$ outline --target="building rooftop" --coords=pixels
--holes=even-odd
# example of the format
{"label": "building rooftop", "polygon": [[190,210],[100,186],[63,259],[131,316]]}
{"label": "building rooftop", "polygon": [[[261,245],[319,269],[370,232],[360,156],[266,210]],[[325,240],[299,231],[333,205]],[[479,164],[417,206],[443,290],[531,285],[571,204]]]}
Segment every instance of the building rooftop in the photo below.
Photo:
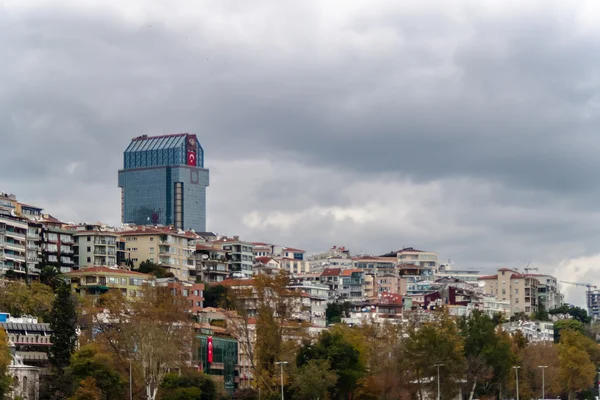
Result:
{"label": "building rooftop", "polygon": [[174,165],[186,165],[186,157],[187,141],[192,140],[194,149],[197,153],[196,166],[202,168],[204,167],[204,152],[195,134],[181,133],[154,136],[143,135],[133,138],[124,153],[124,168],[127,169]]}
{"label": "building rooftop", "polygon": [[340,268],[325,268],[322,272],[320,276],[325,276],[323,277],[332,276],[339,276],[342,269]]}
{"label": "building rooftop", "polygon": [[137,276],[150,278],[151,275],[129,270],[125,270],[121,269],[108,267],[104,266],[96,266],[92,267],[84,267],[79,270],[71,271],[64,274],[70,276],[74,276],[83,274],[106,273],[116,274],[131,275],[137,275]]}
{"label": "building rooftop", "polygon": [[181,231],[173,227],[169,226],[162,227],[158,226],[136,226],[132,229],[126,230],[121,233],[122,236],[129,236],[152,235],[163,234],[176,236],[190,238],[194,239],[200,237],[193,232],[189,231]]}

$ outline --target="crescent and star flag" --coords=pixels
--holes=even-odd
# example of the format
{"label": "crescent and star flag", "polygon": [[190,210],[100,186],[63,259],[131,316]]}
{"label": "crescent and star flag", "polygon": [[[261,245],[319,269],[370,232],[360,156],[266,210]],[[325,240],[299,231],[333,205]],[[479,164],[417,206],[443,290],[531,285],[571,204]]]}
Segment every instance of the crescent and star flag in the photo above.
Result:
{"label": "crescent and star flag", "polygon": [[213,347],[212,336],[209,336],[207,339],[207,347],[208,363],[212,363],[213,361]]}

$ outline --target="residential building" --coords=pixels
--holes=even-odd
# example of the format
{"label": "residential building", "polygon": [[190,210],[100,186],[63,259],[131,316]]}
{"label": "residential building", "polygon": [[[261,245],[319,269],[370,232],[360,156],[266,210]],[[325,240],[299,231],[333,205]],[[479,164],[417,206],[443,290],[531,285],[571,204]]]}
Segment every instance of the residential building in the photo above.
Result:
{"label": "residential building", "polygon": [[459,279],[465,282],[469,283],[474,286],[478,286],[478,281],[481,276],[484,276],[478,270],[464,269],[455,269],[447,265],[440,265],[440,266],[436,274],[436,278],[450,278]]}
{"label": "residential building", "polygon": [[26,239],[26,258],[27,270],[29,274],[38,275],[40,271],[40,263],[42,262],[41,253],[41,235],[42,227],[41,223],[32,220],[28,220],[27,225],[28,225]]}
{"label": "residential building", "polygon": [[494,317],[494,314],[500,313],[506,316],[510,316],[510,301],[506,300],[499,300],[493,296],[489,295],[483,297],[483,312],[490,317]]}
{"label": "residential building", "polygon": [[227,256],[227,252],[219,248],[206,244],[196,244],[196,276],[199,281],[207,283],[220,282],[228,278],[231,272],[230,262]]}
{"label": "residential building", "polygon": [[320,276],[320,282],[325,285],[329,286],[328,296],[330,300],[360,300],[364,299],[364,272],[358,269],[325,268]]}
{"label": "residential building", "polygon": [[406,247],[401,250],[385,254],[383,257],[388,257],[396,255],[398,264],[410,264],[423,267],[429,267],[432,271],[437,272],[438,264],[438,258],[437,253],[430,251],[417,250],[411,247]]}
{"label": "residential building", "polygon": [[72,271],[65,274],[71,283],[72,290],[82,296],[98,296],[112,290],[120,291],[124,296],[133,297],[138,297],[142,294],[141,291],[143,285],[154,278],[150,275],[115,267],[95,266]]}
{"label": "residential building", "polygon": [[65,273],[71,271],[75,264],[74,241],[74,231],[63,229],[60,224],[55,224],[42,222],[40,248],[41,246],[41,265],[52,265],[60,269],[61,273]]}
{"label": "residential building", "polygon": [[515,270],[505,268],[501,268],[496,275],[484,276],[479,278],[484,293],[495,297],[496,299],[510,302],[510,315],[521,312],[529,314],[538,311],[538,288],[539,282],[536,275],[528,274],[522,274]]}
{"label": "residential building", "polygon": [[351,258],[350,251],[343,246],[334,246],[326,252],[324,252],[313,254],[307,257],[306,258],[309,263],[311,272],[320,272],[327,268],[353,268],[353,262]]}
{"label": "residential building", "polygon": [[25,219],[10,215],[0,215],[0,262],[1,272],[4,276],[8,271],[14,276],[25,276],[27,267],[26,256],[27,258],[27,241],[28,223]]}
{"label": "residential building", "polygon": [[291,283],[289,287],[291,289],[302,293],[301,301],[302,301],[303,308],[309,310],[310,315],[309,316],[311,325],[318,327],[326,327],[326,311],[328,300],[328,295],[329,287],[326,285],[311,283]]}
{"label": "residential building", "polygon": [[181,281],[195,281],[196,269],[196,242],[199,237],[191,231],[182,231],[172,227],[146,226],[126,226],[120,235],[125,239],[125,252],[135,268],[139,268],[140,263],[148,260],[161,266]]}
{"label": "residential building", "polygon": [[527,274],[538,281],[538,286],[537,284],[538,291],[537,295],[540,303],[548,310],[559,307],[564,303],[564,295],[560,291],[558,284],[558,280],[554,276],[543,274]]}
{"label": "residential building", "polygon": [[204,296],[203,298],[204,284],[202,283],[195,283],[183,282],[173,277],[168,278],[159,278],[155,280],[157,287],[167,287],[173,296],[182,296],[188,301],[189,307],[188,312],[196,314],[204,308],[203,306]]}
{"label": "residential building", "polygon": [[433,283],[435,272],[435,268],[430,265],[423,265],[415,263],[411,263],[407,264],[399,264],[398,267],[399,280],[398,289],[398,294],[406,294],[419,290],[418,286],[429,285]]}
{"label": "residential building", "polygon": [[122,192],[122,222],[140,225],[150,224],[167,226],[172,225],[181,230],[194,230],[198,232],[206,232],[206,189],[209,185],[209,170],[204,168],[204,151],[195,134],[182,133],[157,136],[143,135],[132,139],[124,154],[124,168],[118,172],[118,184]]}
{"label": "residential building", "polygon": [[92,266],[117,266],[117,244],[120,234],[110,228],[97,225],[84,224],[75,227],[73,234],[74,240],[74,260],[76,268],[80,268]]}
{"label": "residential building", "polygon": [[553,322],[543,321],[516,321],[502,324],[502,330],[512,335],[519,331],[524,335],[528,342],[550,342],[554,340],[554,326]]}
{"label": "residential building", "polygon": [[369,273],[378,276],[387,276],[389,275],[398,276],[396,267],[397,263],[397,259],[394,257],[381,257],[363,255],[352,258],[354,268],[360,269],[367,273]]}
{"label": "residential building", "polygon": [[225,251],[228,252],[230,258],[231,272],[237,277],[250,277],[253,273],[254,258],[253,249],[253,243],[241,241],[238,236],[234,236],[231,238],[225,237],[212,242],[213,246]]}

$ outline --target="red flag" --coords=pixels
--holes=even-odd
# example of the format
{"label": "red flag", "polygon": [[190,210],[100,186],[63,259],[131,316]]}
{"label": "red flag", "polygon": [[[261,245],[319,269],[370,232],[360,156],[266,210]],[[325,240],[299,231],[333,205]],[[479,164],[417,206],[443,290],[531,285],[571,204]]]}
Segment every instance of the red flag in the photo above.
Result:
{"label": "red flag", "polygon": [[213,362],[213,347],[212,336],[208,336],[207,341],[207,348],[208,362],[211,363]]}
{"label": "red flag", "polygon": [[187,154],[187,165],[190,166],[196,166],[196,153],[193,151],[188,151]]}

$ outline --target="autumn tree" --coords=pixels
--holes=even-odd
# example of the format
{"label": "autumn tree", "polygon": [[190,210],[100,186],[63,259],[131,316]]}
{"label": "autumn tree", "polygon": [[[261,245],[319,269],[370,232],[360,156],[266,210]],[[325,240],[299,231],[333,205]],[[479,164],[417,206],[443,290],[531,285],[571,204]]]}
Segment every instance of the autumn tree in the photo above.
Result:
{"label": "autumn tree", "polygon": [[327,398],[328,392],[336,384],[338,377],[330,368],[330,363],[326,360],[311,360],[296,371],[293,376],[291,381],[291,385],[293,392],[293,398],[297,400],[322,400]]}
{"label": "autumn tree", "polygon": [[[541,398],[542,393],[545,393],[546,398],[555,398],[561,394],[562,388],[559,377],[559,362],[558,345],[550,342],[541,342],[537,343],[530,343],[523,351],[522,363],[520,373],[520,383],[519,381],[520,392],[524,398]],[[542,373],[544,374],[544,390],[542,390]],[[540,366],[546,366],[543,372]]]}
{"label": "autumn tree", "polygon": [[456,324],[446,311],[442,311],[433,321],[424,322],[417,326],[412,323],[407,330],[408,337],[406,343],[406,354],[411,361],[410,367],[413,373],[413,380],[417,383],[418,397],[424,399],[424,392],[437,393],[437,379],[439,367],[440,383],[442,398],[452,398],[457,394],[460,388],[460,381],[464,378],[465,366],[465,359],[463,353],[463,341]]}
{"label": "autumn tree", "polygon": [[180,295],[174,296],[168,288],[145,285],[141,289],[141,297],[126,298],[119,292],[110,293],[101,297],[89,311],[92,315],[92,330],[95,334],[95,339],[103,349],[112,353],[117,359],[133,361],[133,365],[139,369],[144,385],[147,399],[155,400],[161,382],[168,370],[180,368],[186,361],[191,353],[191,326],[189,317],[185,311],[188,307],[186,299]]}
{"label": "autumn tree", "polygon": [[101,400],[101,392],[97,387],[95,379],[91,377],[89,377],[81,381],[77,389],[73,395],[68,400]]}
{"label": "autumn tree", "polygon": [[166,375],[163,379],[160,386],[159,396],[161,400],[216,400],[218,396],[218,392],[215,382],[208,376],[201,372],[195,370],[187,369],[180,374],[171,373]]}
{"label": "autumn tree", "polygon": [[0,399],[4,399],[9,392],[11,387],[12,380],[8,373],[8,368],[12,360],[8,344],[8,336],[5,330],[0,327]]}
{"label": "autumn tree", "polygon": [[16,281],[9,281],[4,283],[0,290],[0,309],[6,311],[15,316],[30,315],[37,317],[45,321],[52,307],[55,296],[51,287],[38,282],[34,282],[29,285]]}
{"label": "autumn tree", "polygon": [[579,332],[566,329],[561,331],[561,335],[558,353],[560,365],[559,372],[559,377],[565,391],[569,392],[569,400],[575,399],[575,392],[588,388],[593,385],[594,379],[596,375],[596,368],[586,349],[587,345],[586,342],[590,340]]}
{"label": "autumn tree", "polygon": [[234,283],[229,287],[226,304],[235,314],[230,316],[230,324],[239,343],[250,360],[256,383],[265,393],[277,394],[279,386],[280,371],[275,362],[292,359],[300,341],[305,335],[306,327],[302,321],[303,311],[300,294],[287,288],[290,282],[288,274],[283,271],[276,275],[259,275],[252,279]]}
{"label": "autumn tree", "polygon": [[84,346],[71,356],[70,372],[76,381],[83,381],[88,378],[93,378],[96,386],[101,393],[103,398],[107,399],[117,399],[121,397],[124,392],[127,380],[119,370],[117,363],[114,357],[111,353],[105,352],[96,344],[92,343]]}

